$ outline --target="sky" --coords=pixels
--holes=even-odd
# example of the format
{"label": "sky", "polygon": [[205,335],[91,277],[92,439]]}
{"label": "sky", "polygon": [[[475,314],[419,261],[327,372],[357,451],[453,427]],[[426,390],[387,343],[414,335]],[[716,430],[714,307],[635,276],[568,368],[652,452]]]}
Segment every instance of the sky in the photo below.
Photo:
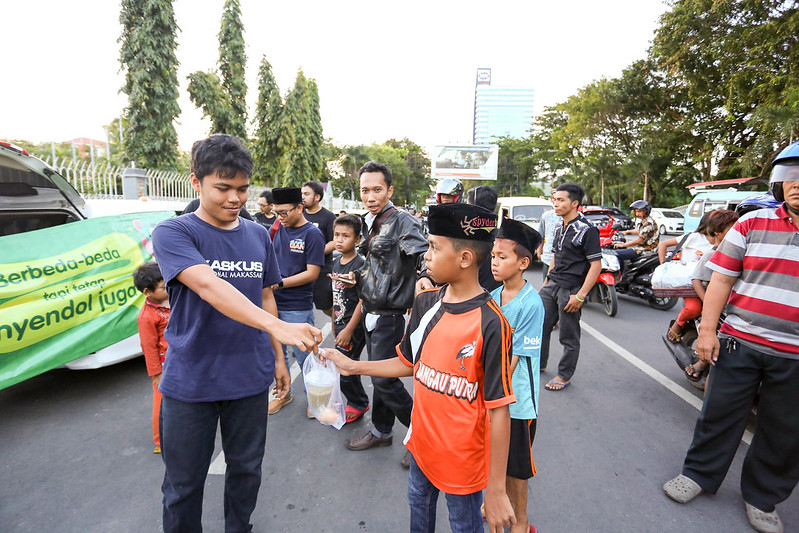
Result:
{"label": "sky", "polygon": [[[270,63],[282,94],[291,89],[299,69],[318,83],[324,136],[340,146],[377,143],[404,136],[425,147],[441,144],[471,144],[476,68],[492,68],[492,86],[534,88],[536,112],[563,101],[596,78],[617,76],[632,62],[645,58],[660,17],[668,8],[662,0],[572,0],[568,2],[533,0],[470,0],[340,1],[318,0],[270,2],[263,0],[241,0],[247,58],[248,103],[251,117],[257,97],[257,70],[264,55]],[[119,91],[125,78],[119,63],[119,1],[109,0],[4,2],[0,48],[4,55],[0,100],[0,139],[22,139],[36,142],[63,141],[82,136],[105,140],[104,126],[123,113],[127,97]],[[181,114],[176,125],[181,148],[188,150],[193,142],[208,135],[210,123],[188,99],[186,76],[194,71],[214,71],[218,60],[218,36],[224,0],[174,0],[177,25]]]}

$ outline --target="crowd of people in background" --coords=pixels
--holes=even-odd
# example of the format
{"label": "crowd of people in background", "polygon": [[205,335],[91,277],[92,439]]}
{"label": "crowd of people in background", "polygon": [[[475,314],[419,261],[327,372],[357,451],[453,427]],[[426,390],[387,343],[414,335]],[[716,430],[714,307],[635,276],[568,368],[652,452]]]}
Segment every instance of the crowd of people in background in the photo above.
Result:
{"label": "crowd of people in background", "polygon": [[[252,157],[235,136],[214,135],[192,146],[191,185],[199,195],[180,216],[160,223],[153,233],[155,262],[144,263],[134,274],[135,285],[146,297],[139,319],[142,346],[153,385],[153,442],[164,463],[163,531],[200,531],[204,485],[219,424],[226,463],[225,531],[248,531],[261,480],[267,421],[303,391],[290,378],[291,353],[299,366],[312,354],[333,362],[340,371],[346,423],[358,422],[370,409],[372,427],[360,437],[346,440],[343,446],[356,452],[393,444],[396,421],[408,429],[400,465],[409,470],[410,531],[435,530],[436,497],[445,492],[452,531],[482,531],[486,520],[491,531],[535,532],[527,514],[528,482],[536,473],[532,450],[539,413],[540,374],[546,372],[554,330],[563,348],[556,375],[543,385],[547,391],[564,391],[572,382],[580,353],[580,312],[599,275],[601,253],[598,229],[579,213],[585,194],[577,183],[558,184],[537,229],[497,215],[497,191],[482,185],[466,191],[459,179],[440,180],[433,205],[421,210],[394,206],[392,169],[372,160],[359,169],[360,194],[366,214],[333,213],[321,205],[325,189],[315,181],[263,191],[258,199],[259,212],[252,216],[245,209],[252,172]],[[686,321],[703,315],[696,361],[684,370],[693,379],[713,368],[704,406],[681,475],[664,485],[667,496],[683,504],[704,491],[714,493],[724,478],[746,423],[746,415],[760,387],[759,425],[745,462],[742,490],[750,523],[759,531],[783,531],[774,506],[788,497],[799,476],[799,339],[796,294],[796,226],[799,221],[799,146],[775,161],[771,190],[785,205],[739,220],[720,211],[706,215],[696,235],[708,245],[695,276],[698,299],[689,299],[668,332],[669,341],[678,342]],[[630,206],[639,221],[633,241],[616,244],[619,259],[631,261],[658,248],[658,237],[649,202],[637,201]],[[314,319],[314,308],[329,316],[335,349],[319,350],[322,334]],[[544,285],[537,291],[523,276],[537,258],[543,262]],[[757,302],[761,290],[782,310],[780,317]],[[691,251],[699,244],[661,241],[660,254],[675,245]],[[716,328],[728,299],[727,316],[717,336]],[[360,378],[371,375],[371,400]],[[413,376],[413,396],[400,378]]]}

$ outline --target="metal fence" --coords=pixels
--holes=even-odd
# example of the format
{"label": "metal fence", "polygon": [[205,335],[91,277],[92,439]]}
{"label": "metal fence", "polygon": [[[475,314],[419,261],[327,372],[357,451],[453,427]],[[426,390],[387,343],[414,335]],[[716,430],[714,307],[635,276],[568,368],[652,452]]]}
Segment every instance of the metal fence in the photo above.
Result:
{"label": "metal fence", "polygon": [[[105,163],[97,163],[93,165],[88,161],[66,158],[53,158],[48,155],[41,159],[51,166],[60,174],[86,199],[123,199],[122,188],[122,168]],[[146,196],[152,200],[181,201],[189,202],[197,196],[190,183],[189,175],[176,172],[146,169]],[[337,214],[342,209],[347,210],[358,209],[362,207],[359,202],[326,196],[321,204]],[[258,197],[266,187],[253,185],[249,188],[247,206],[250,212],[258,212]]]}

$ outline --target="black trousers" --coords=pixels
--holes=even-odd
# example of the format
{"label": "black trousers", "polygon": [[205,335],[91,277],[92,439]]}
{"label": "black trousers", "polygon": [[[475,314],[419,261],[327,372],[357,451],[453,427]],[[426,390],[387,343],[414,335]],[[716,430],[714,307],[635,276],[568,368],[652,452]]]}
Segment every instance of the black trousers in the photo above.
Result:
{"label": "black trousers", "polygon": [[682,473],[696,482],[706,491],[715,493],[725,477],[743,435],[758,388],[760,392],[755,433],[744,460],[741,476],[741,490],[744,501],[765,512],[773,512],[775,505],[788,498],[799,480],[799,361],[767,355],[733,339],[722,338],[718,361],[712,368],[702,410],[696,424],[693,440],[685,458]]}
{"label": "black trousers", "polygon": [[[366,408],[369,404],[369,398],[363,387],[360,375],[353,375],[347,376],[341,375],[340,380],[340,384],[341,390],[347,400],[349,406],[359,410]],[[351,359],[359,361],[365,344],[365,338],[363,326],[358,326],[353,333],[348,347],[338,346],[339,351]],[[334,328],[334,335],[338,335],[345,327],[336,325]]]}
{"label": "black trousers", "polygon": [[[404,425],[408,427],[410,423],[413,400],[399,378],[371,377],[374,390],[373,401],[372,422],[377,430],[385,434],[391,432],[396,418]],[[371,362],[396,357],[396,346],[401,340],[404,333],[405,323],[403,315],[388,315],[379,317],[376,326],[370,333],[364,325],[368,358]]]}
{"label": "black trousers", "polygon": [[575,372],[580,353],[581,331],[580,323],[581,309],[568,314],[564,309],[569,300],[570,295],[578,292],[579,288],[569,289],[560,286],[550,280],[538,291],[544,306],[545,314],[542,338],[540,367],[545,368],[548,363],[550,348],[550,340],[555,324],[559,323],[559,341],[563,348],[563,353],[558,366],[558,376],[565,381],[569,381]]}

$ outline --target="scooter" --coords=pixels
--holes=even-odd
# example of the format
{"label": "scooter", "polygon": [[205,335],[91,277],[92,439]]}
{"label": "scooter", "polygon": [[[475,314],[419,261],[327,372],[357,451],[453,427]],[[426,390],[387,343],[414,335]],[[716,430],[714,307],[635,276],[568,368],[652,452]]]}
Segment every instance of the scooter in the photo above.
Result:
{"label": "scooter", "polygon": [[606,249],[616,242],[624,242],[623,236],[619,233],[620,223],[609,224],[610,227],[600,228],[606,231],[606,236],[600,238],[600,244],[602,247],[602,255],[601,260],[602,268],[597,281],[588,296],[589,300],[601,303],[607,315],[612,317],[617,315],[618,307],[618,298],[615,286],[618,279],[621,268],[620,262],[617,256],[611,251]]}
{"label": "scooter", "polygon": [[[657,252],[652,252],[641,256],[621,266],[620,273],[615,274],[615,290],[620,293],[640,298],[647,302],[653,308],[661,310],[669,310],[677,304],[679,298],[673,297],[662,298],[655,295],[650,281],[655,268],[660,264]],[[617,235],[618,231],[612,235],[599,241],[603,249],[612,249],[614,242],[623,242],[623,238],[619,241]],[[617,230],[616,225],[613,226]]]}

